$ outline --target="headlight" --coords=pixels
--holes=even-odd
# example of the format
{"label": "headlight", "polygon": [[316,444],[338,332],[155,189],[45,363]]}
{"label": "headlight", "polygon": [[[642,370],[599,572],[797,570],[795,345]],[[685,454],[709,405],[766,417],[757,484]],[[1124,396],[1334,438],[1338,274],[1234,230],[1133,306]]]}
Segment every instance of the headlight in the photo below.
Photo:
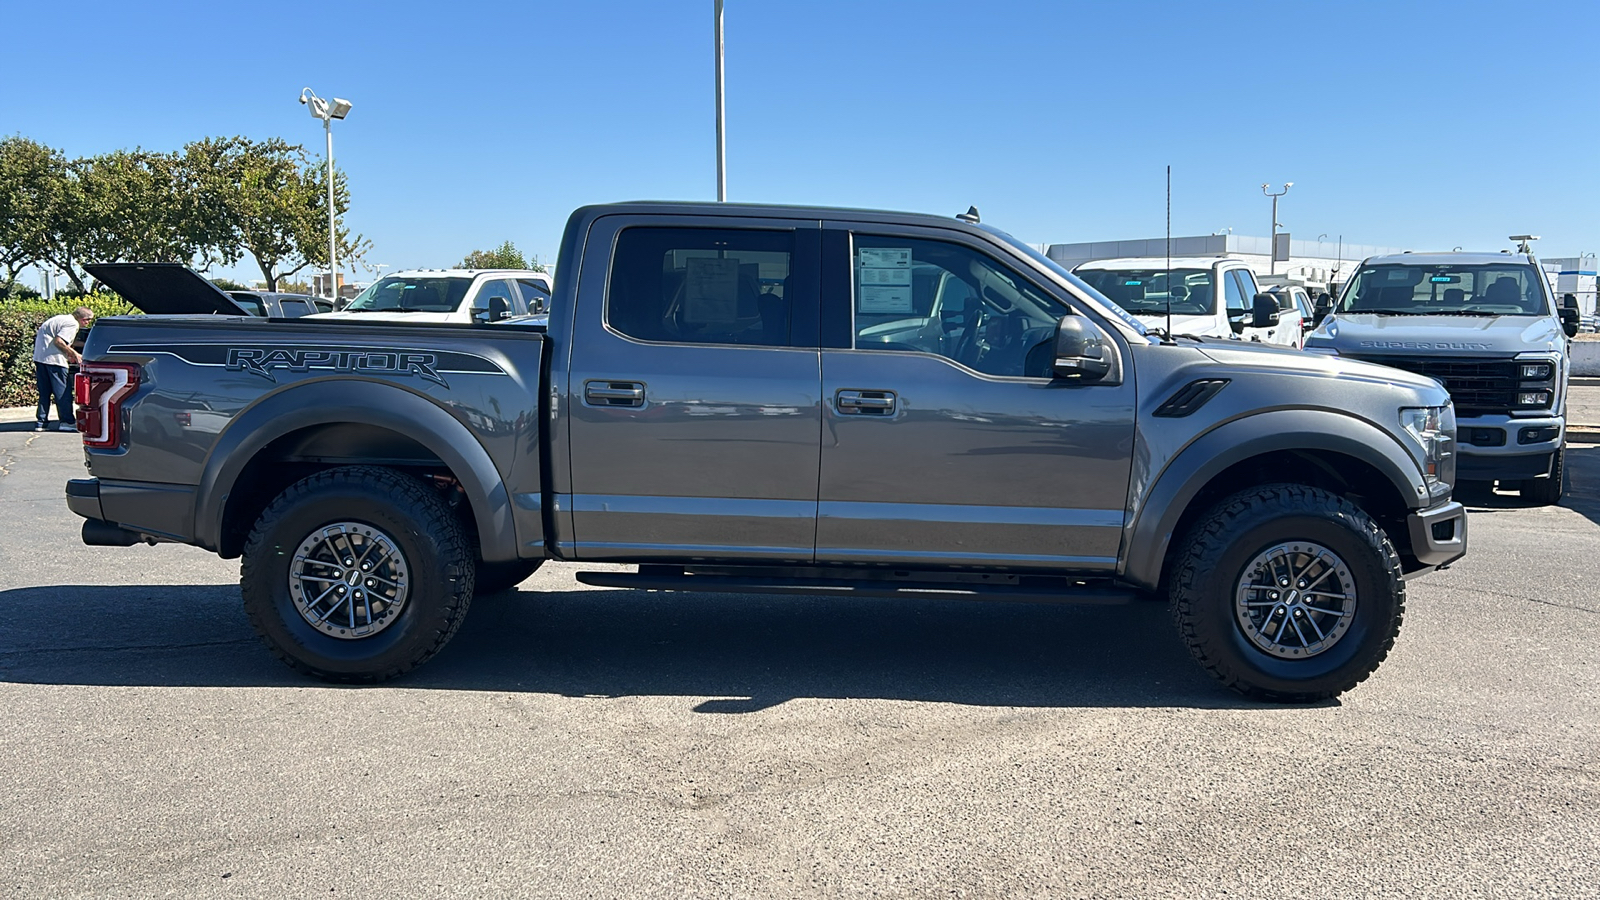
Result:
{"label": "headlight", "polygon": [[1553,367],[1548,363],[1534,363],[1532,364],[1522,364],[1521,369],[1521,379],[1529,381],[1543,381],[1551,378]]}
{"label": "headlight", "polygon": [[1399,414],[1401,427],[1415,439],[1424,452],[1423,469],[1426,480],[1430,486],[1439,482],[1446,469],[1446,461],[1452,457],[1454,422],[1448,407],[1426,407],[1422,408],[1401,408]]}
{"label": "headlight", "polygon": [[1539,391],[1519,391],[1516,395],[1516,405],[1520,408],[1545,408],[1551,405],[1552,392],[1545,390]]}

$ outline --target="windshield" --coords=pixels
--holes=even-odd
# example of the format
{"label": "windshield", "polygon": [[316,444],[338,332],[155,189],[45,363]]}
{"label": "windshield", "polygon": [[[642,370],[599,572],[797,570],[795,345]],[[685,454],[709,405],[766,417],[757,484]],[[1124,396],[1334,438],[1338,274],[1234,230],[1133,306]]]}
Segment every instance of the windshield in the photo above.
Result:
{"label": "windshield", "polygon": [[361,293],[344,308],[348,312],[417,311],[422,312],[452,312],[458,307],[472,281],[471,277],[453,276],[389,276],[376,282]]}
{"label": "windshield", "polygon": [[1191,268],[1163,269],[1101,269],[1079,268],[1078,275],[1113,302],[1129,312],[1138,315],[1166,314],[1169,298],[1172,313],[1183,315],[1205,315],[1213,312],[1214,284],[1211,271]]}
{"label": "windshield", "polygon": [[1064,281],[1087,294],[1102,313],[1113,315],[1131,330],[1141,336],[1148,336],[1149,331],[1144,324],[1110,301],[1081,278],[1033,247],[1018,240],[1006,232],[988,225],[978,225],[980,229],[1003,241],[1015,250],[1056,275]]}
{"label": "windshield", "polygon": [[1363,266],[1345,289],[1337,308],[1340,312],[1398,315],[1548,315],[1543,286],[1543,275],[1531,265],[1508,262],[1503,264],[1465,265],[1385,265]]}

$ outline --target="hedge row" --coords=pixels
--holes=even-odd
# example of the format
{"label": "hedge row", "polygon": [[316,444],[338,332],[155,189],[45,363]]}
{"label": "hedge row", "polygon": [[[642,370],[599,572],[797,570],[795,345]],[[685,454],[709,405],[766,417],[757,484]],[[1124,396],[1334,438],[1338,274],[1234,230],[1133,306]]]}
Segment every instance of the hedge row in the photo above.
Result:
{"label": "hedge row", "polygon": [[135,310],[115,294],[104,293],[56,300],[20,300],[0,302],[0,407],[31,406],[37,403],[33,357],[34,340],[38,328],[47,318],[72,311],[79,306],[87,306],[100,316],[136,314]]}

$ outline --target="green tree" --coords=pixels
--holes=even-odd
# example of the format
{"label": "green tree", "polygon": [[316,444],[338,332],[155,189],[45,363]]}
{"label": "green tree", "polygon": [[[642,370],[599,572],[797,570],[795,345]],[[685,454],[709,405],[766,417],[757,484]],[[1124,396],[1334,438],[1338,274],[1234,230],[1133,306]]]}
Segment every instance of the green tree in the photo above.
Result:
{"label": "green tree", "polygon": [[[185,146],[184,165],[194,189],[187,220],[191,231],[205,242],[212,259],[229,265],[248,255],[258,266],[269,290],[277,290],[279,281],[313,265],[327,266],[328,233],[326,167],[307,157],[301,147],[276,138],[258,142],[242,137],[205,139]],[[341,261],[358,262],[371,243],[340,225],[339,250]],[[342,216],[349,207],[349,190],[342,172],[335,171],[335,208]]]}
{"label": "green tree", "polygon": [[525,257],[521,251],[517,249],[511,241],[507,240],[497,248],[488,251],[476,250],[469,253],[460,264],[459,268],[476,269],[528,269],[542,272],[546,269],[538,262],[536,256],[531,260]]}
{"label": "green tree", "polygon": [[0,280],[0,298],[10,292],[21,269],[42,262],[51,225],[50,214],[65,180],[67,164],[62,152],[17,135],[0,140]]}

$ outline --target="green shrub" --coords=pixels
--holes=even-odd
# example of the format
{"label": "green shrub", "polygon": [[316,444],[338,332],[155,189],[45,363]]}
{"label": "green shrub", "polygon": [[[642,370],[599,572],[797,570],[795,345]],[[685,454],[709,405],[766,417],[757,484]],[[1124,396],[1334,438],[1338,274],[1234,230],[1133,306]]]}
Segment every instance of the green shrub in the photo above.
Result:
{"label": "green shrub", "polygon": [[48,300],[18,300],[0,303],[0,407],[31,406],[37,402],[33,358],[34,339],[38,328],[49,317],[70,312],[78,306],[88,306],[99,317],[104,316],[138,314],[133,308],[115,294],[101,293],[86,296]]}

